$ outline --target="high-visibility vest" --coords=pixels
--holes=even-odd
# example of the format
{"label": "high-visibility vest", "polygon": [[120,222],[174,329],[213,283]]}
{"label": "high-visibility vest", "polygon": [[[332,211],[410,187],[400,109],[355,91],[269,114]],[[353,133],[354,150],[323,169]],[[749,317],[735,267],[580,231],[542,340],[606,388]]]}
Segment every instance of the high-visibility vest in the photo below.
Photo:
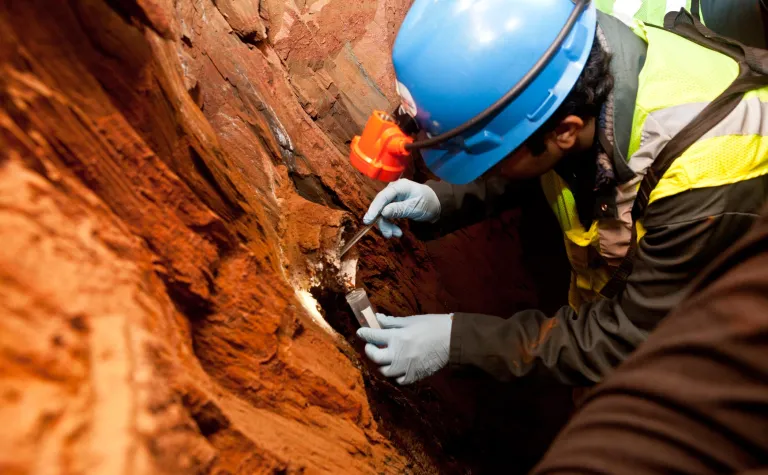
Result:
{"label": "high-visibility vest", "polygon": [[[668,31],[639,24],[634,32],[648,43],[646,61],[640,74],[628,154],[628,166],[637,174],[636,178],[617,187],[618,218],[595,220],[589,229],[584,229],[579,219],[573,194],[556,172],[550,171],[541,178],[542,187],[564,233],[566,247],[573,271],[569,301],[576,310],[584,302],[595,300],[629,249],[632,233],[631,209],[636,197],[639,183],[666,143],[712,101],[730,86],[740,71],[736,61],[725,55],[696,44]],[[768,174],[768,87],[746,93],[734,111],[680,155],[663,176],[651,194],[649,204],[689,190],[727,185]],[[642,222],[638,222],[638,241],[643,238]]]}
{"label": "high-visibility vest", "polygon": [[674,11],[679,11],[682,7],[691,12],[692,0],[595,0],[596,7],[600,10],[619,19],[626,24],[632,25],[634,19],[639,20],[646,24],[663,25],[664,18],[667,12]]}

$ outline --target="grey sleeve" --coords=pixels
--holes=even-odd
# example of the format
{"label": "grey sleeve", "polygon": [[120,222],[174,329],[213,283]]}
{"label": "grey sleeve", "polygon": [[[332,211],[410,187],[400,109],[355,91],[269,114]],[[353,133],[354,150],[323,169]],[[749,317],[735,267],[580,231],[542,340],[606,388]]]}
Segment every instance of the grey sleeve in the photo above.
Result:
{"label": "grey sleeve", "polygon": [[764,390],[768,375],[768,360],[765,356],[765,343],[768,339],[768,275],[765,271],[768,266],[768,216],[764,216],[749,235],[720,256],[697,281],[695,292],[666,319],[628,361],[581,402],[581,409],[561,432],[533,474],[572,474],[575,466],[583,474],[630,473],[636,475],[651,475],[666,473],[699,475],[731,473],[760,474],[768,452],[768,392]]}
{"label": "grey sleeve", "polygon": [[454,185],[441,181],[429,181],[424,183],[436,192],[441,205],[441,213],[440,218],[435,224],[425,223],[411,223],[410,228],[418,237],[425,240],[439,237],[479,222],[499,214],[503,211],[520,205],[529,193],[540,193],[538,181],[509,181],[497,176],[486,179],[479,179],[474,182],[464,185]]}
{"label": "grey sleeve", "polygon": [[[711,189],[702,193],[689,192],[684,198],[672,199],[657,209],[656,216],[645,221],[653,223],[640,243],[635,265],[624,292],[615,299],[604,299],[584,305],[577,311],[564,306],[552,318],[537,310],[522,311],[508,319],[476,314],[455,314],[451,339],[451,363],[476,366],[501,380],[522,376],[532,371],[549,373],[564,383],[584,385],[599,382],[631,353],[666,314],[683,299],[693,278],[719,254],[747,231],[757,217],[756,212],[765,193],[754,193],[741,204],[745,212],[722,212],[716,214],[686,213],[694,208],[711,211],[726,201]],[[684,216],[698,216],[689,220],[679,220],[674,224],[663,224],[668,218]],[[752,200],[756,203],[752,213],[747,211]]]}
{"label": "grey sleeve", "polygon": [[563,307],[551,319],[539,310],[522,311],[508,319],[479,314],[455,314],[451,337],[450,360],[451,365],[470,365],[481,369],[503,382],[532,372],[549,374],[565,384],[587,385],[599,382],[647,337],[647,332],[634,325],[615,301],[602,300],[592,304],[583,305],[578,313],[569,307]]}

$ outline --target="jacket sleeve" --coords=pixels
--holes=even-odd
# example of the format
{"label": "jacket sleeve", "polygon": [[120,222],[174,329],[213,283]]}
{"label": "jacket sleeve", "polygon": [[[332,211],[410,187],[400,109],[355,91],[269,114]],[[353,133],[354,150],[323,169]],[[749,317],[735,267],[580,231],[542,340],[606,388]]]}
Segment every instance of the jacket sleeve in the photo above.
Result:
{"label": "jacket sleeve", "polygon": [[486,179],[479,179],[474,182],[464,185],[453,185],[446,182],[432,180],[424,183],[436,192],[441,206],[441,213],[439,219],[435,224],[410,222],[410,229],[422,240],[434,239],[479,222],[499,214],[503,211],[518,206],[524,202],[523,198],[533,193],[541,193],[537,181],[509,181],[497,176]]}
{"label": "jacket sleeve", "polygon": [[[661,206],[656,206],[656,216],[646,219],[647,233],[640,242],[634,268],[623,293],[615,299],[603,299],[583,305],[578,311],[563,306],[552,318],[537,310],[522,311],[508,319],[476,314],[455,314],[451,338],[450,363],[461,365],[473,365],[502,380],[522,376],[534,370],[550,373],[563,383],[584,385],[599,382],[635,349],[662,318],[681,301],[694,277],[734,241],[745,234],[756,218],[756,214],[743,211],[710,213],[731,201],[722,195],[729,190],[706,189],[700,192],[688,192],[684,198],[671,197]],[[743,203],[743,208],[757,211],[762,193],[754,193],[755,204]]]}
{"label": "jacket sleeve", "polygon": [[768,256],[765,244],[768,240],[768,218],[764,216],[757,227],[713,264],[696,286],[696,292],[674,311],[626,363],[581,402],[581,409],[561,432],[533,474],[566,474],[578,467],[579,473],[630,473],[637,475],[665,473],[690,474],[757,473],[756,467],[765,467],[765,455],[768,451],[768,392],[764,390],[768,375],[768,360],[765,356],[765,344],[768,340]]}

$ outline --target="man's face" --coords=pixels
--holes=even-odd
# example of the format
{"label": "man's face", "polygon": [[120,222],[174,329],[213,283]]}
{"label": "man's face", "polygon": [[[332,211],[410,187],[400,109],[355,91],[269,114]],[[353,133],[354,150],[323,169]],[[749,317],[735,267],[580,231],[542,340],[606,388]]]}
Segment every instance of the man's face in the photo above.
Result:
{"label": "man's face", "polygon": [[507,179],[525,179],[538,177],[552,169],[565,157],[573,153],[586,150],[593,145],[595,130],[595,120],[591,119],[586,122],[576,116],[567,116],[552,132],[548,133],[544,139],[545,150],[540,155],[534,155],[526,145],[521,146],[491,169],[488,173],[490,175],[501,176]]}
{"label": "man's face", "polygon": [[546,150],[540,155],[534,155],[526,145],[523,145],[503,160],[490,171],[489,174],[500,176],[512,180],[532,178],[540,176],[552,169],[565,155],[563,151],[556,147],[552,147],[548,139],[546,142]]}

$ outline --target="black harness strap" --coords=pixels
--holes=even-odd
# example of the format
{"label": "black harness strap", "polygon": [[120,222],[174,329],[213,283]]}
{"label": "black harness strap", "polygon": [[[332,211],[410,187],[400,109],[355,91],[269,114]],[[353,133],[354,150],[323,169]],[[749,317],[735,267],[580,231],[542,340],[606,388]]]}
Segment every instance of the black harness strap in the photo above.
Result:
{"label": "black harness strap", "polygon": [[701,18],[700,11],[700,0],[692,0],[691,5],[691,13],[696,19]]}

